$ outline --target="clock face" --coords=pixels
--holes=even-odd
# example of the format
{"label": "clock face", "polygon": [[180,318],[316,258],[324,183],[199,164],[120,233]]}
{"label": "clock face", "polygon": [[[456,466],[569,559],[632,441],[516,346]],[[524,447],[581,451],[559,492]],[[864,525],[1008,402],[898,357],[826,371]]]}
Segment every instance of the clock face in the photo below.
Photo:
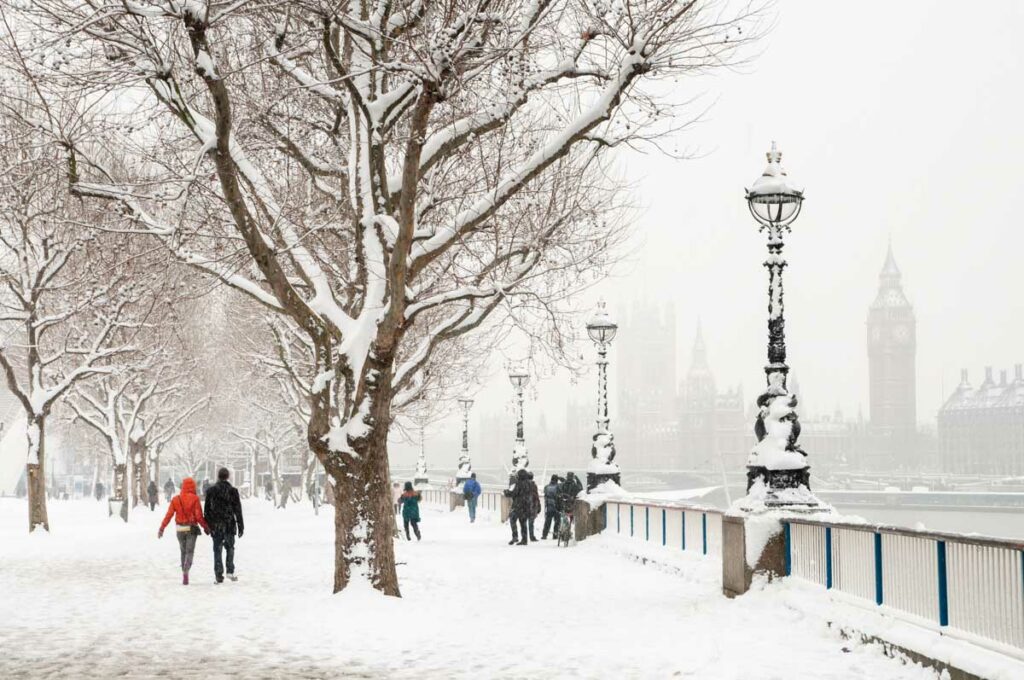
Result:
{"label": "clock face", "polygon": [[882,333],[881,332],[881,327],[875,326],[871,331],[871,336],[872,340],[877,341],[881,340]]}
{"label": "clock face", "polygon": [[909,327],[900,325],[902,326],[897,326],[894,330],[894,337],[897,341],[904,342],[909,341],[910,334]]}

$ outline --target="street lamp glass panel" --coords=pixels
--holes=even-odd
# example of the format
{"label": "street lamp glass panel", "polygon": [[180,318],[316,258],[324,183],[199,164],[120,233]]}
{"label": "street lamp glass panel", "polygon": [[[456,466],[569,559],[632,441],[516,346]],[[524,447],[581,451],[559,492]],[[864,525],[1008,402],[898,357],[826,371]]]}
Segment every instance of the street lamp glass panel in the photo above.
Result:
{"label": "street lamp glass panel", "polygon": [[611,342],[615,336],[617,331],[617,325],[606,310],[604,302],[601,302],[591,318],[586,325],[589,336],[593,342],[601,344],[606,344]]}
{"label": "street lamp glass panel", "polygon": [[525,387],[529,381],[529,374],[521,369],[511,369],[509,373],[509,378],[514,387]]}
{"label": "street lamp glass panel", "polygon": [[768,164],[764,172],[745,193],[751,213],[759,223],[765,226],[787,226],[795,220],[801,209],[803,197],[803,191],[791,181],[781,164],[781,153],[773,141],[771,149],[767,154]]}

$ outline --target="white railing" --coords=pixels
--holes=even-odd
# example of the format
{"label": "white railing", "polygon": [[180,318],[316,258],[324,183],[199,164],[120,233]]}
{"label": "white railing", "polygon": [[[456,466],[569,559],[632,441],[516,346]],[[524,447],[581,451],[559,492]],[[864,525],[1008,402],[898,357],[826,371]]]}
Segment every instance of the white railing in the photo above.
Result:
{"label": "white railing", "polygon": [[807,519],[791,519],[784,522],[787,575],[874,604],[887,613],[1024,659],[1024,542],[870,525],[836,523]]}
{"label": "white railing", "polygon": [[[505,487],[490,485],[482,485],[482,490],[477,502],[477,509],[478,517],[495,517],[503,521],[502,514],[502,502]],[[452,511],[456,509],[452,505],[452,489],[445,487],[429,487],[419,489],[424,504]]]}
{"label": "white railing", "polygon": [[722,537],[722,510],[681,503],[633,500],[617,500],[604,502],[605,533],[611,534],[671,549],[690,551],[706,555],[721,555]]}

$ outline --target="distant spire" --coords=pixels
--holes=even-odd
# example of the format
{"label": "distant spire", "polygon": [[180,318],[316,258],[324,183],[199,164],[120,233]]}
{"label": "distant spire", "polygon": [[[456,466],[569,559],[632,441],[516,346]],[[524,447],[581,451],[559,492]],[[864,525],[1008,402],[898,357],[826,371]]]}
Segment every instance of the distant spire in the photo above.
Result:
{"label": "distant spire", "polygon": [[708,367],[706,347],[702,331],[702,321],[698,316],[696,333],[693,348],[692,354],[691,373],[696,369],[707,369]]}
{"label": "distant spire", "polygon": [[902,288],[901,277],[901,272],[894,258],[891,240],[890,238],[887,248],[886,258],[879,276],[879,288],[875,300],[872,305],[873,308],[910,308],[911,306]]}
{"label": "distant spire", "polygon": [[895,261],[892,248],[891,236],[888,243],[886,258],[880,275],[881,279],[893,278],[898,281],[901,276],[901,273]]}

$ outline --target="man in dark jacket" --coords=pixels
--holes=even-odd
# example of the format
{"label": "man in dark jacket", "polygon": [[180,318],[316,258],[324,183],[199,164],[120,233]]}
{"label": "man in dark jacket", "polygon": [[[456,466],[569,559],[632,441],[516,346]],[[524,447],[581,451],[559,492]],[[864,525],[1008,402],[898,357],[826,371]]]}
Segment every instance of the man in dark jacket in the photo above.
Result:
{"label": "man in dark jacket", "polygon": [[147,487],[147,491],[148,501],[152,512],[154,509],[159,500],[159,491],[156,482],[151,479]]}
{"label": "man in dark jacket", "polygon": [[528,471],[528,478],[529,482],[531,507],[530,511],[529,532],[529,538],[531,542],[536,542],[535,529],[536,518],[540,513],[542,508],[539,494],[537,486],[535,482],[533,473]]}
{"label": "man in dark jacket", "polygon": [[168,504],[174,496],[175,486],[173,482],[169,476],[164,486],[164,490],[166,497]]}
{"label": "man in dark jacket", "polygon": [[512,529],[512,539],[509,544],[528,545],[528,527],[532,505],[531,487],[535,490],[535,485],[528,478],[528,473],[524,468],[517,472],[514,486],[505,492],[512,500],[512,506],[509,518]]}
{"label": "man in dark jacket", "polygon": [[553,527],[553,535],[557,535],[559,526],[559,517],[558,496],[560,492],[559,476],[552,475],[550,483],[544,487],[544,499],[545,519],[542,532],[542,539],[547,539],[549,532]]}
{"label": "man in dark jacket", "polygon": [[244,526],[239,495],[237,489],[230,484],[228,480],[230,474],[228,469],[220,468],[218,472],[218,482],[210,487],[205,495],[204,516],[210,528],[210,533],[213,539],[214,564],[216,583],[222,583],[224,578],[224,567],[221,550],[225,550],[227,577],[233,581],[237,581],[234,572],[234,543],[236,532],[239,539],[243,534]]}

